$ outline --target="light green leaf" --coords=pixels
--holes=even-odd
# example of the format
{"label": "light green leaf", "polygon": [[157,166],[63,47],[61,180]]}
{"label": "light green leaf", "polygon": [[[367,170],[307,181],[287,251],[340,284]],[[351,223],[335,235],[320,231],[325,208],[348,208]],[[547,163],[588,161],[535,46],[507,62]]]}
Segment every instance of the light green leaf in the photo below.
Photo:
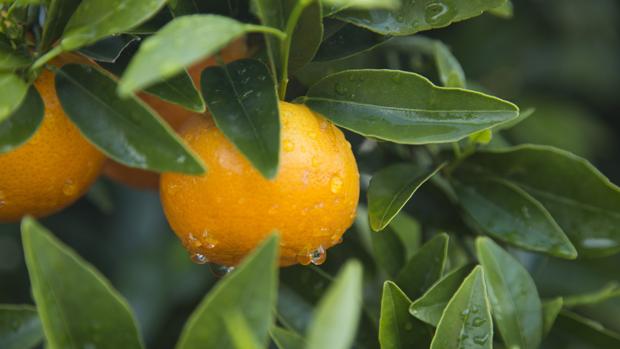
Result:
{"label": "light green leaf", "polygon": [[0,41],[0,72],[9,72],[17,69],[27,67],[30,63],[30,59],[25,55],[12,49],[6,42]]}
{"label": "light green leaf", "polygon": [[511,103],[478,92],[460,89],[436,87],[427,79],[415,73],[389,70],[349,70],[327,76],[311,87],[304,101],[308,106],[332,120],[335,124],[365,136],[406,144],[420,144],[454,142],[476,132],[489,128],[518,116],[518,108]]}
{"label": "light green leaf", "polygon": [[263,344],[267,342],[268,332],[274,320],[272,311],[276,300],[278,237],[273,235],[244,260],[238,268],[218,282],[192,314],[185,326],[176,347],[178,349],[202,348],[207,349],[219,349],[236,348],[233,339],[226,332],[226,327],[225,319],[230,313],[239,312],[243,314],[249,330],[256,342]]}
{"label": "light green leaf", "polygon": [[7,349],[29,349],[34,347],[42,341],[43,337],[43,333],[40,321],[35,307],[27,305],[18,305],[0,304],[0,348]]}
{"label": "light green leaf", "polygon": [[356,333],[362,302],[362,265],[356,261],[349,261],[343,268],[317,306],[313,320],[308,330],[306,349],[347,349],[351,347]]}
{"label": "light green leaf", "polygon": [[377,8],[382,9],[398,9],[401,5],[401,0],[320,0],[321,3],[329,9],[329,11],[326,16],[332,15],[338,12],[348,8],[363,9],[373,9]]}
{"label": "light green leaf", "polygon": [[599,290],[588,293],[568,296],[565,296],[563,300],[563,305],[566,307],[572,307],[577,306],[590,305],[600,303],[608,300],[613,298],[620,297],[620,284],[616,281],[612,281]]}
{"label": "light green leaf", "polygon": [[379,341],[382,348],[404,349],[407,348],[427,348],[431,340],[432,332],[428,329],[426,325],[410,315],[408,310],[411,304],[409,299],[397,285],[390,281],[385,281],[383,289],[383,293],[381,301],[381,312],[379,328]]}
{"label": "light green leaf", "polygon": [[517,260],[488,238],[479,237],[476,241],[476,249],[478,258],[484,269],[489,298],[493,309],[493,315],[506,347],[510,348],[535,349],[539,346],[543,332],[542,307],[535,284],[528,272]]}
{"label": "light green leaf", "polygon": [[437,326],[444,310],[450,299],[455,293],[462,283],[465,278],[472,270],[472,265],[466,265],[452,271],[436,283],[424,294],[413,302],[409,310],[412,315],[425,322],[434,326]]}
{"label": "light green leaf", "polygon": [[421,167],[417,165],[408,163],[402,163],[389,166],[376,173],[371,179],[368,190],[368,205],[369,221],[373,230],[379,231],[385,228],[411,198],[417,189],[421,186],[440,170],[442,166],[433,168],[429,167]]}
{"label": "light green leaf", "polygon": [[44,104],[39,94],[34,86],[31,86],[21,104],[6,120],[0,121],[0,154],[8,152],[18,147],[23,144],[32,137],[42,122],[44,114]]}
{"label": "light green leaf", "polygon": [[25,259],[29,274],[34,298],[46,338],[46,347],[50,349],[95,347],[100,348],[142,348],[141,342],[133,315],[127,303],[100,273],[58,240],[48,231],[31,218],[24,218],[21,228]]}
{"label": "light green leaf", "polygon": [[264,346],[256,339],[252,330],[240,311],[236,311],[224,316],[224,321],[229,335],[236,349],[260,349]]}
{"label": "light green leaf", "polygon": [[525,249],[546,253],[553,256],[570,259],[577,258],[577,252],[560,227],[542,204],[522,189],[510,182],[497,177],[486,177],[478,173],[465,171],[460,171],[456,174],[460,181],[454,183],[454,188],[463,209],[484,232],[494,237]]}
{"label": "light green leaf", "polygon": [[124,32],[144,22],[160,10],[165,4],[167,0],[135,0],[131,1],[121,0],[82,0],[65,27],[60,44],[65,51],[71,51],[84,46],[94,43],[100,39],[111,35]]}
{"label": "light green leaf", "polygon": [[466,86],[465,74],[460,64],[446,45],[439,41],[434,41],[434,58],[442,85],[446,87],[465,88]]}
{"label": "light green leaf", "polygon": [[303,337],[295,332],[276,326],[271,329],[270,334],[273,341],[276,345],[278,349],[303,349],[305,345],[305,341]]}
{"label": "light green leaf", "polygon": [[24,99],[27,94],[29,86],[21,79],[16,75],[12,73],[0,73],[0,91],[3,91],[0,94],[0,123],[4,120],[16,110]]}
{"label": "light green leaf", "polygon": [[416,299],[427,291],[435,282],[441,278],[444,269],[447,256],[449,238],[447,234],[442,233],[437,235],[423,245],[413,257],[411,257],[405,266],[394,280],[410,299]]}
{"label": "light green leaf", "polygon": [[453,23],[477,16],[488,10],[495,8],[503,4],[505,0],[472,0],[468,1],[450,0],[419,0],[415,1],[404,1],[400,8],[393,10],[347,10],[336,13],[334,17],[385,35],[410,35],[421,31],[448,26]]}
{"label": "light green leaf", "polygon": [[586,160],[568,152],[548,146],[523,145],[515,147],[491,150],[478,153],[467,160],[468,164],[474,166],[485,172],[505,179],[521,187],[544,205],[574,244],[580,256],[590,257],[597,256],[606,256],[620,251],[620,189],[610,181]]}
{"label": "light green leaf", "polygon": [[542,304],[543,316],[543,337],[546,337],[551,330],[555,322],[557,317],[562,309],[564,303],[562,297],[558,297],[551,300],[547,301]]}
{"label": "light green leaf", "polygon": [[70,64],[63,66],[56,75],[56,89],[63,109],[84,135],[107,155],[117,161],[129,166],[162,172],[166,171],[199,174],[205,172],[202,163],[166,123],[156,116],[146,105],[135,98],[121,99],[116,93],[116,82],[96,69],[83,65]]}
{"label": "light green leaf", "polygon": [[501,5],[488,11],[490,13],[494,15],[502,18],[506,18],[508,19],[513,17],[514,7],[513,9],[513,4],[511,0],[506,0],[503,5]]}
{"label": "light green leaf", "polygon": [[278,98],[275,85],[266,66],[258,60],[245,59],[234,62],[224,66],[217,66],[208,68],[202,72],[202,92],[211,113],[217,126],[224,134],[263,176],[269,179],[274,178],[278,170],[280,147],[280,121],[278,105]]}
{"label": "light green leaf", "polygon": [[465,279],[447,305],[439,322],[430,349],[447,349],[460,348],[475,349],[482,348],[491,349],[493,345],[493,322],[491,318],[491,308],[487,294],[487,290],[485,285],[483,268],[477,266]]}

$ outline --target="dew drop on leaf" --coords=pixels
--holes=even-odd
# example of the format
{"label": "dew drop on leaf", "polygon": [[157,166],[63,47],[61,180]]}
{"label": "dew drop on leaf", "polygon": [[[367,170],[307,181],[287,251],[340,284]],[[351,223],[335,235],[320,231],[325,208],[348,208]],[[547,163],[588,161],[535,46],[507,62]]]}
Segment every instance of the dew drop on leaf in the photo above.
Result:
{"label": "dew drop on leaf", "polygon": [[208,260],[206,256],[200,253],[191,253],[190,257],[193,263],[194,262],[196,264],[200,264],[200,265],[204,264],[208,262]]}

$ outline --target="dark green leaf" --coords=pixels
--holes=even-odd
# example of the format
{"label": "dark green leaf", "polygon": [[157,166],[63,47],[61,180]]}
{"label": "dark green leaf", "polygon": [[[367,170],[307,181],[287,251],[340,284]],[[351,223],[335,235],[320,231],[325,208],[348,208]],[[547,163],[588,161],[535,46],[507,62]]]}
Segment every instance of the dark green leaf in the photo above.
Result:
{"label": "dark green leaf", "polygon": [[555,340],[553,348],[568,348],[591,349],[611,349],[620,348],[620,334],[605,328],[602,324],[569,311],[565,310],[560,313],[550,334],[550,338]]}
{"label": "dark green leaf", "polygon": [[408,310],[411,302],[407,296],[399,289],[397,285],[390,281],[385,281],[383,289],[383,293],[381,303],[381,313],[379,329],[379,340],[382,348],[404,349],[407,348],[427,348],[431,340],[431,333],[425,324],[410,315]]}
{"label": "dark green leaf", "polygon": [[193,111],[203,113],[206,109],[206,105],[200,93],[196,88],[190,76],[186,71],[182,71],[182,72],[168,79],[152,85],[145,90],[145,92],[156,96],[168,102],[176,104]]}
{"label": "dark green leaf", "polygon": [[508,348],[516,347],[524,349],[537,349],[540,343],[543,329],[542,316],[542,308],[536,287],[529,273],[517,260],[488,238],[479,237],[476,241],[477,256],[484,269],[489,298],[493,309],[493,315],[505,344]]}
{"label": "dark green leaf", "polygon": [[362,302],[362,266],[356,261],[349,261],[343,268],[317,306],[313,319],[308,330],[306,349],[349,349],[353,342],[357,328]]}
{"label": "dark green leaf", "polygon": [[278,168],[280,145],[280,124],[277,95],[275,85],[266,66],[258,60],[245,59],[236,61],[227,65],[211,67],[204,70],[202,74],[202,92],[208,107],[218,127],[263,176],[270,179],[276,176]]}
{"label": "dark green leaf", "polygon": [[416,299],[427,291],[435,282],[441,278],[444,268],[447,256],[449,238],[447,234],[442,233],[425,243],[418,251],[407,263],[395,279],[396,283],[405,293],[411,299]]}
{"label": "dark green leaf", "polygon": [[168,6],[170,7],[171,11],[175,17],[193,14],[201,12],[200,7],[197,0],[168,0]]}
{"label": "dark green leaf", "polygon": [[56,90],[64,110],[85,136],[109,156],[115,160],[130,166],[158,171],[166,171],[199,174],[204,172],[203,165],[184,144],[169,126],[135,98],[121,99],[116,95],[116,82],[90,66],[69,64],[63,67],[56,76]]}
{"label": "dark green leaf", "polygon": [[564,297],[563,302],[564,307],[572,307],[577,306],[590,305],[600,303],[608,300],[613,298],[620,297],[620,285],[617,281],[612,281],[599,290],[588,293],[568,296]]}
{"label": "dark green leaf", "polygon": [[187,67],[206,57],[212,56],[234,39],[240,37],[248,30],[248,26],[231,18],[214,15],[193,15],[176,18],[152,36],[145,40],[127,68],[119,85],[119,94],[126,96],[137,90],[142,89],[155,83],[171,77],[183,71]]}
{"label": "dark green leaf", "polygon": [[349,10],[338,12],[335,16],[340,19],[382,34],[391,35],[410,35],[421,31],[448,26],[452,23],[480,15],[484,11],[496,8],[503,4],[505,0],[482,0],[470,1],[448,0],[419,0],[415,1],[404,1],[400,8],[393,10]]}
{"label": "dark green leaf", "polygon": [[31,218],[25,218],[22,222],[22,236],[25,258],[32,287],[33,296],[37,305],[48,348],[82,348],[86,347],[107,348],[142,348],[141,342],[133,315],[127,303],[100,273],[58,240],[48,231]]}
{"label": "dark green leaf", "polygon": [[24,99],[28,91],[28,85],[16,75],[12,73],[0,73],[0,91],[3,91],[0,94],[0,122],[1,122],[14,112],[20,105]]}
{"label": "dark green leaf", "polygon": [[5,153],[14,149],[27,141],[33,135],[40,125],[44,115],[44,104],[39,94],[33,85],[28,90],[26,97],[18,108],[5,120],[0,122],[0,154]]}
{"label": "dark green leaf", "polygon": [[368,206],[369,220],[372,230],[379,231],[385,228],[411,198],[417,189],[427,181],[443,167],[441,166],[435,168],[427,167],[422,167],[414,164],[406,163],[392,165],[378,172],[373,176],[370,182],[367,195],[368,199]]}
{"label": "dark green leaf", "polygon": [[543,337],[546,337],[551,330],[555,322],[557,317],[562,309],[563,305],[563,297],[558,297],[548,301],[547,301],[542,304],[543,316]]}
{"label": "dark green leaf", "polygon": [[558,257],[572,259],[577,258],[577,252],[562,230],[542,204],[522,189],[508,181],[495,177],[482,177],[478,174],[460,171],[459,182],[455,182],[454,187],[461,205],[464,210],[484,232],[496,238],[526,249],[545,253]]}
{"label": "dark green leaf", "polygon": [[114,63],[125,49],[134,41],[138,40],[138,37],[130,35],[116,35],[102,39],[91,45],[78,50],[84,55],[94,60],[102,62]]}
{"label": "dark green leaf", "polygon": [[75,11],[78,7],[82,0],[50,0],[47,8],[46,19],[44,24],[42,36],[40,44],[42,50],[47,50],[55,41],[59,39],[64,30],[67,23]]}
{"label": "dark green leaf", "polygon": [[0,40],[0,72],[4,72],[11,71],[28,66],[30,63],[30,59],[25,55],[20,52],[15,51],[7,44]]}
{"label": "dark green leaf", "polygon": [[236,312],[243,314],[253,337],[258,343],[265,344],[273,321],[272,309],[275,305],[277,281],[277,262],[278,240],[277,236],[273,235],[264,242],[260,247],[244,260],[236,270],[229,274],[215,286],[204,299],[191,316],[186,324],[176,348],[180,349],[199,348],[209,349],[214,348],[220,349],[235,348],[234,341],[226,334],[225,320],[228,314]]}
{"label": "dark green leaf", "polygon": [[327,61],[347,58],[370,50],[385,42],[391,37],[380,35],[362,28],[349,24],[344,24],[335,32],[323,40],[314,58],[315,61]]}
{"label": "dark green leaf", "polygon": [[405,249],[401,240],[392,229],[388,228],[380,232],[372,233],[370,234],[373,248],[373,254],[378,265],[385,270],[386,273],[390,276],[396,276],[397,274],[403,266],[406,260],[405,253]]}
{"label": "dark green leaf", "polygon": [[270,334],[273,341],[276,345],[278,349],[303,349],[305,345],[305,341],[303,337],[296,333],[292,331],[284,329],[280,327],[275,327],[271,329]]}
{"label": "dark green leaf", "polygon": [[419,222],[405,212],[401,211],[390,223],[387,228],[388,229],[392,230],[401,241],[404,249],[405,260],[409,260],[420,247],[422,239],[422,229]]}
{"label": "dark green leaf", "polygon": [[27,305],[14,305],[0,304],[0,348],[7,349],[29,349],[34,347],[42,341],[43,337],[43,333],[40,321],[37,314],[35,307]]}
{"label": "dark green leaf", "polygon": [[465,348],[470,349],[485,348],[489,349],[493,347],[493,323],[491,317],[491,309],[485,285],[483,268],[477,266],[465,279],[447,305],[438,325],[430,349],[442,349]]}
{"label": "dark green leaf", "polygon": [[568,152],[548,146],[525,145],[516,147],[481,152],[466,160],[470,164],[478,167],[483,171],[496,175],[517,184],[542,203],[569,237],[581,256],[606,256],[620,251],[620,189],[611,182],[586,160]]}
{"label": "dark green leaf", "polygon": [[132,1],[120,0],[82,0],[80,4],[71,17],[67,24],[62,37],[61,45],[64,50],[69,51],[94,43],[103,38],[111,35],[124,32],[144,22],[156,13],[165,5],[166,0],[136,0]]}
{"label": "dark green leaf", "polygon": [[511,103],[478,92],[460,89],[436,87],[428,79],[414,73],[386,70],[349,70],[330,75],[311,87],[305,101],[312,109],[324,115],[338,125],[362,135],[399,143],[412,144],[440,143],[457,141],[473,133],[489,128],[518,116],[518,108]]}
{"label": "dark green leaf", "polygon": [[444,310],[450,299],[458,289],[467,275],[472,271],[472,265],[467,265],[452,271],[432,286],[426,293],[412,303],[409,311],[413,316],[433,326],[437,326]]}

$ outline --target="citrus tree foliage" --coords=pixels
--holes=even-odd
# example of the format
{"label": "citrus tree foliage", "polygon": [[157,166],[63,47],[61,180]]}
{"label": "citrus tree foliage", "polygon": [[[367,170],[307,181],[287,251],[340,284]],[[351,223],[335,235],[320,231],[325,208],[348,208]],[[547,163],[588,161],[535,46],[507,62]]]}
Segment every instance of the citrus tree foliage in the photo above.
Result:
{"label": "citrus tree foliage", "polygon": [[[25,143],[39,127],[44,111],[40,95],[31,85],[40,69],[55,69],[57,94],[65,112],[86,138],[111,158],[130,167],[199,175],[208,169],[159,116],[135,97],[144,91],[192,111],[211,111],[218,127],[264,177],[273,178],[277,174],[280,152],[278,99],[305,104],[343,129],[356,146],[362,167],[364,197],[354,225],[330,268],[323,270],[315,266],[278,269],[278,236],[276,232],[234,269],[230,268],[192,312],[179,335],[176,348],[415,348],[553,348],[554,343],[579,343],[580,348],[620,348],[620,335],[577,310],[619,296],[617,283],[589,293],[546,298],[531,275],[533,259],[546,258],[554,263],[611,256],[620,252],[620,189],[585,158],[554,146],[532,144],[512,145],[505,134],[532,115],[532,111],[480,88],[477,82],[468,80],[461,65],[445,43],[425,37],[423,33],[481,16],[511,17],[513,4],[508,0],[419,0],[415,1],[331,0],[261,0],[239,1],[151,0],[61,0],[35,1],[5,0],[0,2],[0,151],[5,154]],[[0,304],[0,348],[33,348],[42,343],[47,348],[144,348],[144,342],[130,305],[101,272],[31,217],[21,222],[21,239],[35,306]],[[186,69],[243,36],[250,41],[252,57],[203,70],[201,91],[190,80]],[[435,72],[420,71],[395,64],[394,51],[429,61]],[[73,51],[99,64],[51,67],[52,58]],[[105,210],[107,196],[95,187],[90,198]]]}

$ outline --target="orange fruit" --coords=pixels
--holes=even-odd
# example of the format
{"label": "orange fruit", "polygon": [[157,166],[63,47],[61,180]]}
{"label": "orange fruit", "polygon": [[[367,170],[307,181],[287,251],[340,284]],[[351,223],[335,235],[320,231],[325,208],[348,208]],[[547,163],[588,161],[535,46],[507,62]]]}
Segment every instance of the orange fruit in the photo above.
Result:
{"label": "orange fruit", "polygon": [[[49,215],[71,204],[84,194],[98,176],[105,158],[103,154],[86,140],[64,112],[56,95],[54,73],[45,69],[35,82],[35,86],[42,98],[45,108],[43,120],[37,131],[26,143],[11,151],[0,155],[0,221],[15,221],[28,214],[37,217]],[[56,65],[77,61],[69,55],[54,61]]]}
{"label": "orange fruit", "polygon": [[[105,165],[103,171],[104,175],[111,179],[129,186],[140,189],[150,189],[157,190],[159,183],[159,174],[155,172],[128,167],[112,160],[108,160]],[[193,112],[175,104],[167,102],[157,97],[141,92],[138,96],[160,115],[173,129],[178,130],[183,123],[193,116],[201,115],[199,113]],[[248,52],[245,39],[240,39],[231,43],[220,52],[221,59],[227,63],[247,56]],[[200,75],[205,68],[216,65],[217,63],[215,57],[210,57],[197,63],[188,69],[189,75],[200,92]]]}
{"label": "orange fruit", "polygon": [[281,148],[279,171],[272,181],[264,178],[221,132],[208,117],[192,118],[180,132],[183,139],[202,159],[207,167],[207,173],[201,176],[167,173],[161,175],[160,194],[165,213],[170,225],[197,263],[208,261],[227,266],[235,265],[273,231],[278,231],[281,237],[280,265],[320,263],[325,259],[325,250],[340,242],[341,236],[354,220],[359,194],[359,176],[355,159],[348,143],[341,131],[324,118],[302,105],[280,102],[281,132]]}

